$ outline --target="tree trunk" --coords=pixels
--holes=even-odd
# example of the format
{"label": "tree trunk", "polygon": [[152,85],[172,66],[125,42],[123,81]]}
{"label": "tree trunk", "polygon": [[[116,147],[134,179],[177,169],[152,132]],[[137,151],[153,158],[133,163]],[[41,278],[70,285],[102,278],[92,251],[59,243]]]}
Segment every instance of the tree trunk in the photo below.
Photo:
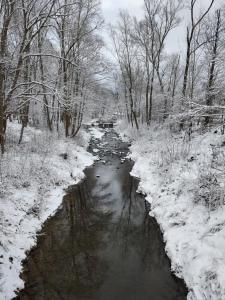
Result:
{"label": "tree trunk", "polygon": [[149,104],[148,119],[148,124],[149,126],[152,119],[152,109],[153,97],[154,81],[155,73],[155,69],[153,66],[151,79],[150,90]]}
{"label": "tree trunk", "polygon": [[[146,64],[147,80],[146,87],[145,104],[145,108],[146,122],[148,125],[149,121],[149,100],[150,84],[150,71],[148,57],[146,53]],[[147,53],[147,50],[146,51]]]}
{"label": "tree trunk", "polygon": [[[187,86],[188,80],[188,76],[190,63],[191,49],[191,41],[190,41],[188,33],[187,34],[187,44],[186,61],[184,73],[183,87],[182,92],[183,98],[185,97],[186,95]],[[184,103],[184,99],[183,99],[182,100],[182,106]]]}
{"label": "tree trunk", "polygon": [[7,51],[7,41],[9,26],[12,18],[15,5],[16,1],[13,1],[5,3],[5,9],[4,14],[2,10],[2,22],[0,38],[0,60],[1,58],[0,65],[0,142],[1,152],[3,155],[5,148],[5,135],[7,120],[6,115],[6,111],[5,90],[5,61],[4,61]]}
{"label": "tree trunk", "polygon": [[[215,39],[213,47],[213,51],[210,69],[209,74],[208,84],[206,96],[206,105],[208,106],[212,106],[215,95],[214,94],[214,87],[215,69],[217,56],[218,48],[219,36],[221,24],[221,11],[219,10],[216,12],[217,22],[215,34]],[[205,119],[205,125],[207,125],[209,124],[211,120],[210,116],[206,116]]]}
{"label": "tree trunk", "polygon": [[[43,86],[43,91],[44,95],[43,97],[44,105],[44,109],[46,114],[47,120],[47,125],[50,131],[52,131],[52,124],[50,116],[48,101],[46,94],[47,91],[44,85]],[[41,54],[40,56],[40,61],[39,59],[40,64],[41,78],[42,83],[44,83],[45,79],[44,77],[44,73],[43,60]],[[38,39],[38,44],[39,52],[42,53],[42,48],[41,35],[39,32]]]}
{"label": "tree trunk", "polygon": [[1,151],[2,155],[4,153],[5,137],[5,130],[6,124],[3,124],[7,121],[6,120],[4,105],[4,83],[5,79],[4,68],[3,63],[0,63],[0,141]]}

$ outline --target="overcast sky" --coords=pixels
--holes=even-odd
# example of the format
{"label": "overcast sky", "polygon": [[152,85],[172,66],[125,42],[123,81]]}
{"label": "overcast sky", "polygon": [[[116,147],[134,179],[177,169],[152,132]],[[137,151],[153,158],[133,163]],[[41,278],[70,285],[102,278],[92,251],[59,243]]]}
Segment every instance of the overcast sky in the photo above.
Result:
{"label": "overcast sky", "polygon": [[141,16],[143,13],[143,1],[141,0],[102,0],[102,4],[103,12],[106,22],[109,23],[109,22],[114,23],[116,20],[120,9],[127,9],[130,13],[131,14],[137,16]]}
{"label": "overcast sky", "polygon": [[[143,6],[144,0],[102,0],[103,15],[105,19],[106,23],[116,23],[120,9],[127,9],[131,15],[135,16],[139,18],[143,15]],[[177,52],[184,48],[185,38],[185,25],[189,20],[190,17],[188,11],[183,11],[182,14],[183,23],[169,35],[166,46],[167,52],[170,53]],[[205,8],[207,4],[211,3],[210,0],[197,0],[198,11]],[[224,0],[215,0],[214,9],[223,3],[224,3]],[[186,0],[187,4],[190,2]]]}

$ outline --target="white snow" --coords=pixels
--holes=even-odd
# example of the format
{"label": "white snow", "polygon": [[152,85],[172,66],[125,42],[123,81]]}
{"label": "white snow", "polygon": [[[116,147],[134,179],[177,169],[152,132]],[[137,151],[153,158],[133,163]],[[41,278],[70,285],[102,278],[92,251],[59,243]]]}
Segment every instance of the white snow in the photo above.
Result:
{"label": "white snow", "polygon": [[89,130],[93,138],[98,139],[100,139],[104,136],[105,132],[104,130],[100,130],[100,129],[95,127],[91,127]]}
{"label": "white snow", "polygon": [[96,149],[93,149],[94,154],[95,153],[98,153],[100,150],[95,148]]}
{"label": "white snow", "polygon": [[139,191],[145,194],[147,199],[151,205],[151,215],[156,218],[161,228],[166,244],[166,250],[172,262],[172,269],[178,277],[182,277],[185,281],[189,290],[188,300],[225,300],[225,195],[225,146],[221,146],[225,137],[215,133],[195,134],[190,143],[186,135],[172,134],[168,129],[164,129],[157,126],[139,131],[131,131],[126,125],[120,124],[118,130],[127,141],[133,137],[130,156],[135,162],[131,175],[140,178]]}
{"label": "white snow", "polygon": [[[25,252],[35,245],[36,241],[36,234],[41,228],[44,221],[49,217],[54,214],[62,202],[63,197],[65,193],[64,189],[71,185],[76,183],[84,177],[83,169],[94,162],[95,157],[86,151],[90,139],[90,135],[83,131],[76,139],[60,139],[56,136],[30,127],[26,128],[22,145],[17,146],[18,137],[20,126],[16,122],[8,124],[7,135],[11,138],[7,142],[7,150],[0,162],[0,272],[0,299],[8,300],[15,296],[14,291],[18,288],[23,288],[24,283],[19,277],[22,268],[21,261],[26,257]],[[67,154],[66,159],[64,159],[64,154]]]}

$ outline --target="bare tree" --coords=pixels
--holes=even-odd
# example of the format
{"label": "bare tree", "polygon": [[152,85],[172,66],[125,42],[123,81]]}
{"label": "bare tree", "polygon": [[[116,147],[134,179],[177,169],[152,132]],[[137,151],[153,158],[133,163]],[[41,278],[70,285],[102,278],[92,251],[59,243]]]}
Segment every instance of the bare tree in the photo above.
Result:
{"label": "bare tree", "polygon": [[[212,43],[211,56],[210,66],[209,71],[209,75],[207,87],[206,96],[206,105],[208,106],[212,106],[215,95],[214,87],[215,81],[215,70],[217,61],[219,44],[220,38],[220,33],[222,25],[221,20],[221,10],[217,10],[215,15],[216,19],[214,32],[213,34],[214,38]],[[206,126],[210,121],[210,117],[206,116],[205,121]]]}
{"label": "bare tree", "polygon": [[177,14],[180,8],[180,3],[173,1],[168,1],[164,2],[155,0],[156,1],[144,0],[145,8],[145,17],[143,21],[137,22],[135,27],[136,31],[135,38],[137,42],[143,50],[144,56],[144,63],[146,70],[145,106],[146,113],[146,121],[148,125],[151,121],[152,115],[152,107],[154,86],[155,76],[157,76],[160,86],[161,92],[164,98],[164,118],[166,118],[167,102],[167,98],[165,93],[163,79],[163,75],[160,70],[161,66],[162,55],[165,45],[166,39],[172,29],[173,29],[177,26],[178,22]]}
{"label": "bare tree", "polygon": [[0,143],[2,155],[4,152],[5,139],[6,121],[6,112],[5,89],[6,71],[8,48],[8,32],[9,32],[12,19],[15,9],[16,1],[7,1],[5,0],[1,2],[1,16],[0,23],[1,21],[0,38]]}
{"label": "bare tree", "polygon": [[[76,2],[69,0],[64,0],[63,7],[59,10],[60,13],[56,20],[55,25],[56,31],[60,45],[60,56],[63,58],[61,64],[61,69],[59,72],[61,75],[61,86],[63,90],[63,110],[62,117],[65,127],[65,135],[69,137],[70,133],[73,137],[77,133],[80,127],[81,117],[84,103],[80,102],[81,96],[83,92],[84,82],[82,82],[82,74],[86,73],[87,64],[83,63],[85,59],[82,55],[82,51],[88,44],[90,38],[99,27],[101,26],[102,22],[99,12],[99,1],[93,0],[80,0]],[[96,42],[92,40],[93,44],[98,44],[97,51],[99,51],[99,46],[97,36],[96,38]],[[73,65],[69,64],[67,60],[73,61]]]}
{"label": "bare tree", "polygon": [[130,115],[130,119],[132,124],[134,123],[137,129],[139,129],[136,107],[136,101],[134,88],[135,84],[136,76],[136,69],[137,47],[134,42],[133,38],[132,25],[132,19],[126,11],[121,11],[118,25],[116,30],[111,30],[111,35],[113,40],[114,46],[122,75],[124,83],[125,93],[125,98],[129,99]]}
{"label": "bare tree", "polygon": [[195,19],[195,7],[197,0],[191,0],[190,6],[191,18],[191,25],[187,27],[186,40],[186,58],[184,72],[183,86],[182,91],[183,97],[187,96],[186,95],[187,86],[188,82],[188,77],[190,65],[190,62],[192,54],[204,44],[204,42],[197,46],[197,49],[196,47],[192,48],[193,42],[195,35],[195,34],[198,29],[198,27],[210,11],[212,7],[215,0],[211,0],[209,5],[205,11],[201,14],[199,18]]}

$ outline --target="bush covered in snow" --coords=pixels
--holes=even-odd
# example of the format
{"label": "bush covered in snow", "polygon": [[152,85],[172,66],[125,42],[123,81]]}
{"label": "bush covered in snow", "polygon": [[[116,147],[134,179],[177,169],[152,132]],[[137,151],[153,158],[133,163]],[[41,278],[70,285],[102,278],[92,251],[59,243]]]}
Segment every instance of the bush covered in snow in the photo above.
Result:
{"label": "bush covered in snow", "polygon": [[225,192],[224,185],[223,185],[219,182],[218,177],[215,173],[206,171],[206,173],[201,174],[199,179],[198,182],[198,188],[195,192],[194,199],[195,203],[200,203],[206,206],[209,210],[209,211],[217,209],[220,207],[225,205]]}

